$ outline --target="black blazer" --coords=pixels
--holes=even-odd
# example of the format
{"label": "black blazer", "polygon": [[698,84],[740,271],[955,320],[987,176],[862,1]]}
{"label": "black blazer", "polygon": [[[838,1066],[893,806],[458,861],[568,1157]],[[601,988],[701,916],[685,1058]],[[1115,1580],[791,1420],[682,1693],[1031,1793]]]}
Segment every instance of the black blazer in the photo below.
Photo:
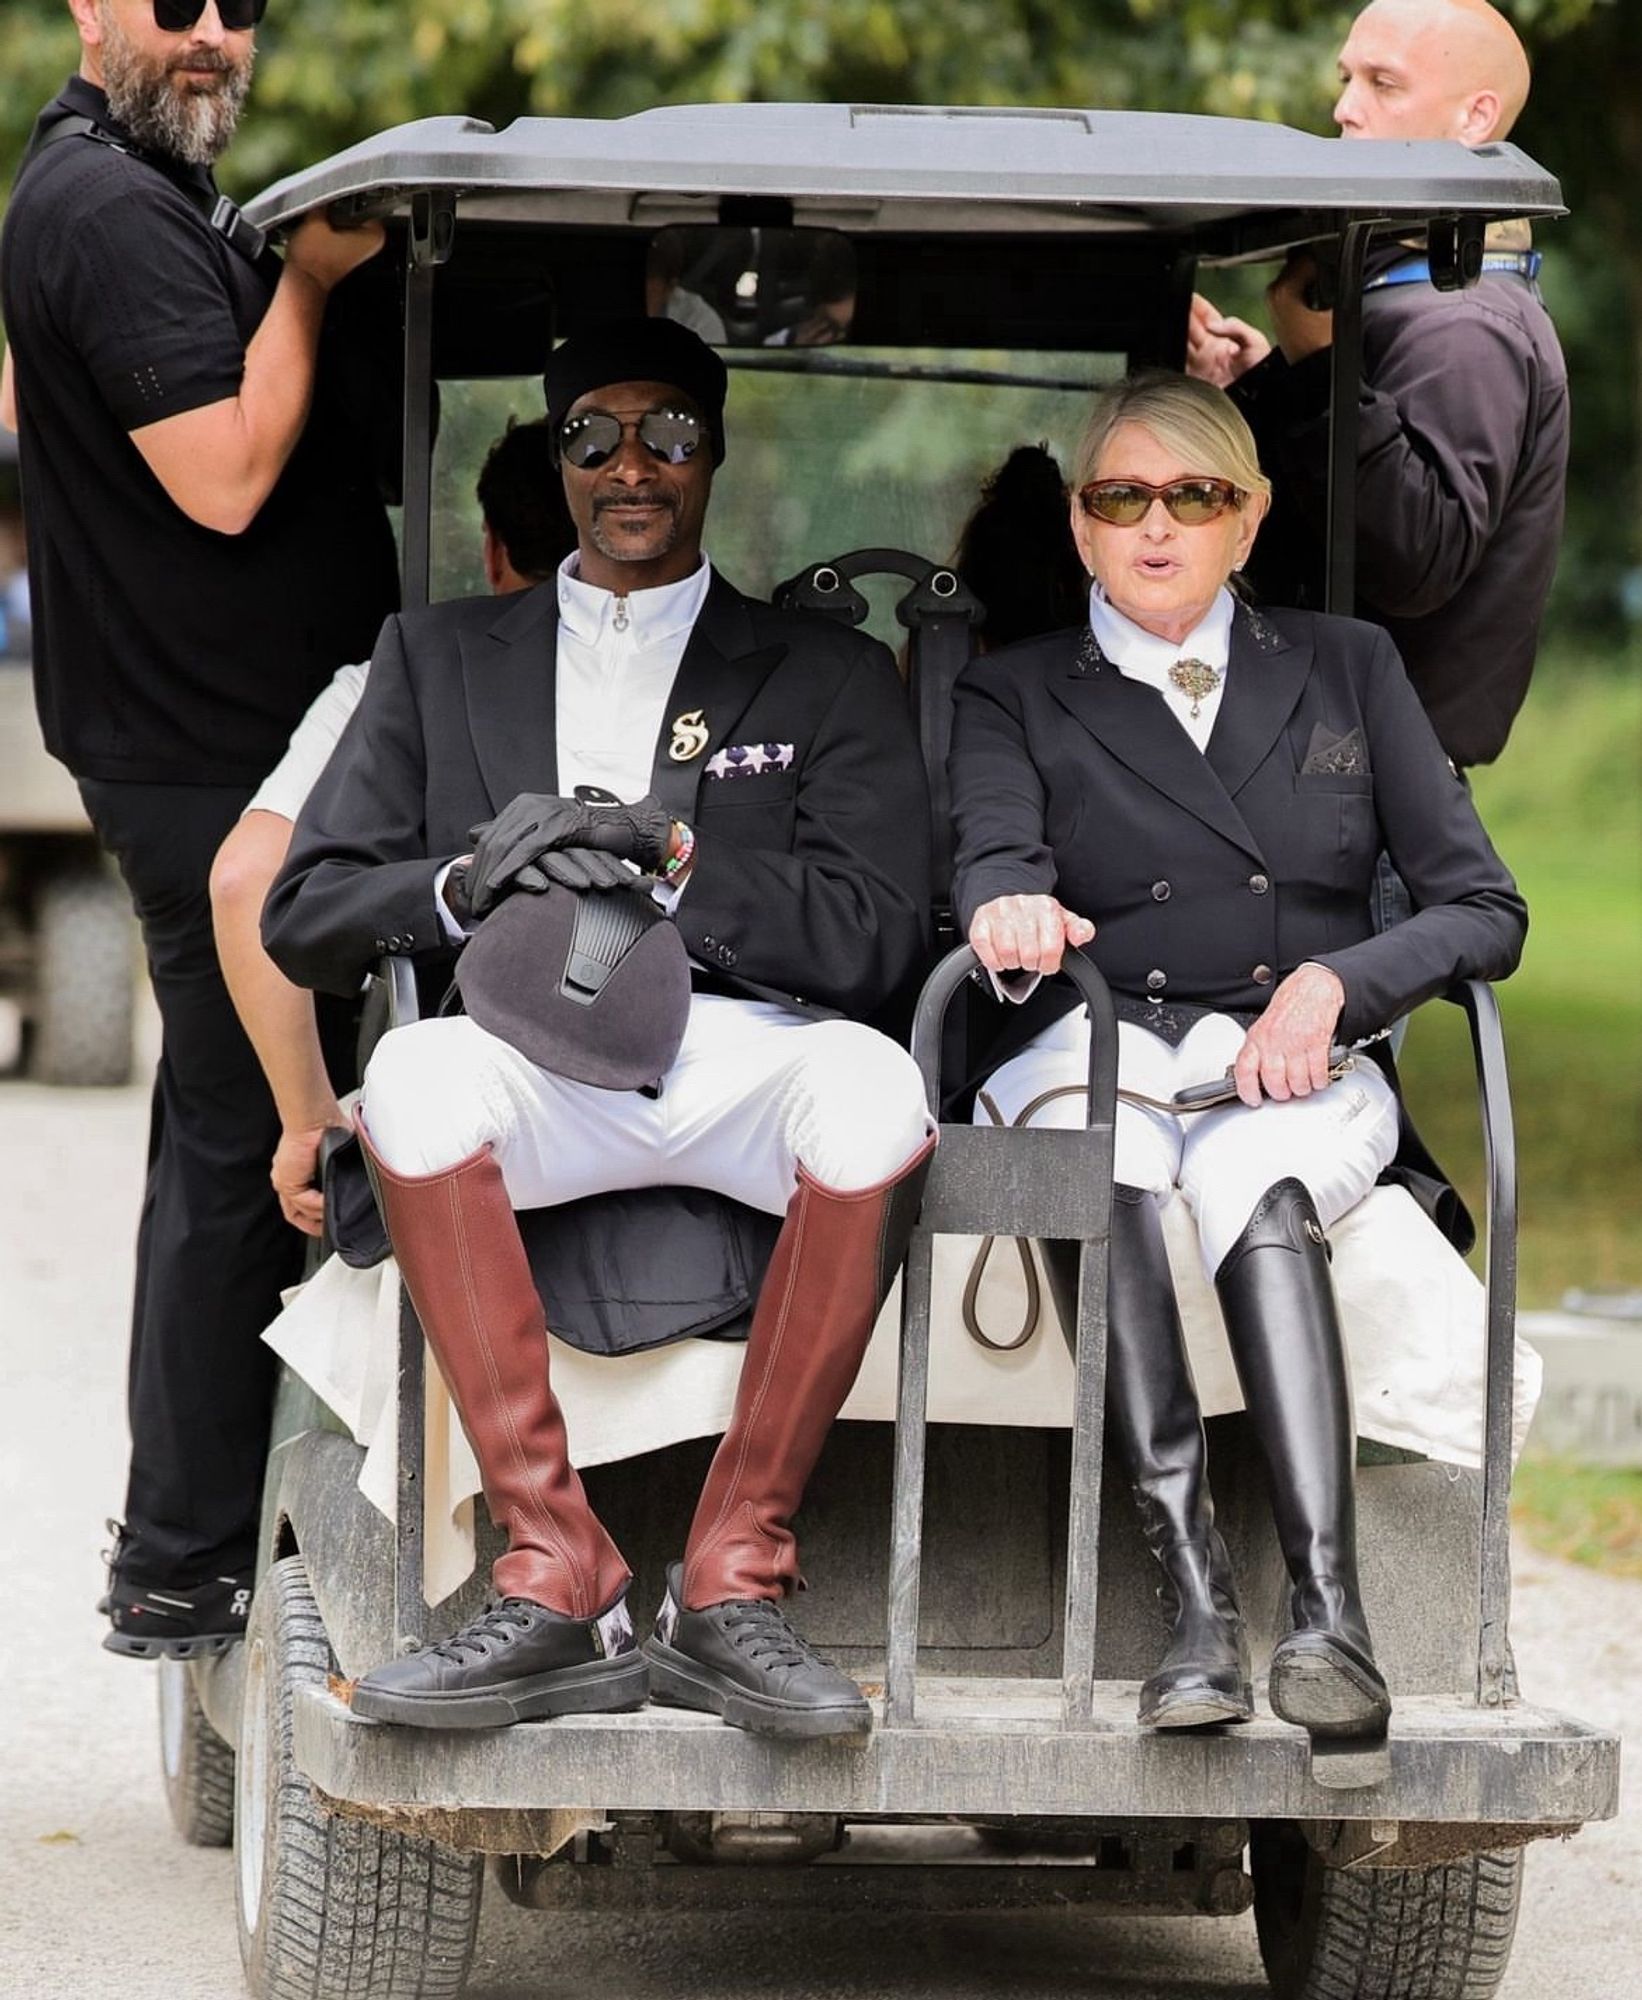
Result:
{"label": "black blazer", "polygon": [[[688,951],[729,988],[812,1012],[872,1019],[903,994],[924,967],[931,896],[928,793],[917,737],[891,656],[879,643],[815,614],[781,612],[742,595],[716,574],[681,661],[653,752],[652,791],[698,834],[695,863],[675,919]],[[390,618],[379,639],[364,697],[298,819],[289,856],[264,910],[264,941],[275,962],[298,984],[351,995],[383,952],[400,951],[441,972],[455,957],[436,913],[432,883],[442,864],[473,846],[468,831],[521,792],[556,790],[555,701],[556,587],[550,582],[510,598],[457,600]],[[791,744],[790,766],[718,778],[709,766],[723,745]]]}
{"label": "black blazer", "polygon": [[[716,574],[674,681],[653,755],[652,790],[697,832],[696,863],[674,919],[687,947],[719,988],[775,1000],[822,1017],[881,1018],[904,1002],[925,964],[931,901],[930,814],[923,762],[903,688],[885,647],[830,620],[748,600]],[[556,588],[550,582],[513,598],[462,600],[399,615],[383,627],[363,699],[299,817],[289,856],[264,909],[264,939],[274,961],[298,983],[351,995],[384,952],[407,953],[439,985],[455,961],[434,904],[433,881],[443,863],[472,846],[468,830],[522,791],[555,791]],[[520,1218],[553,1330],[580,1347],[613,1352],[649,1346],[732,1323],[755,1295],[778,1223],[704,1190],[644,1189],[591,1198]],[[709,763],[724,745],[792,745],[789,766],[716,778]]]}
{"label": "black blazer", "polygon": [[[959,681],[949,766],[957,831],[955,901],[964,929],[979,906],[1001,894],[1049,892],[1099,927],[1088,950],[1131,1016],[1178,1001],[1253,1018],[1279,981],[1304,960],[1330,965],[1346,987],[1339,1039],[1357,1041],[1464,977],[1501,978],[1520,960],[1527,910],[1434,734],[1384,631],[1353,619],[1239,607],[1234,618],[1227,685],[1206,753],[1199,753],[1156,689],[1121,675],[1085,627],[1006,648],[973,664]],[[1047,982],[1003,1024],[991,1068],[1077,1002],[1065,982]],[[1409,887],[1417,914],[1383,935],[1374,934],[1370,896],[1382,847]]]}

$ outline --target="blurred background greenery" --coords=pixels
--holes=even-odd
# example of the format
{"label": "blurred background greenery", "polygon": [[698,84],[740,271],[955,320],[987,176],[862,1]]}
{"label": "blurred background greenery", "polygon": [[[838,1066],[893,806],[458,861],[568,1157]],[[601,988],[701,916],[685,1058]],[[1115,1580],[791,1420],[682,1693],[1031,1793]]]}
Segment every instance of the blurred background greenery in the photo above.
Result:
{"label": "blurred background greenery", "polygon": [[[1554,1303],[1566,1285],[1642,1288],[1636,1221],[1642,1106],[1642,522],[1642,12],[1639,0],[1501,0],[1535,59],[1533,98],[1513,140],[1560,176],[1571,218],[1541,231],[1545,290],[1569,357],[1575,415],[1568,526],[1536,689],[1501,766],[1476,775],[1481,810],[1530,897],[1535,922],[1524,969],[1504,994],[1523,1154],[1525,1303]],[[500,126],[525,113],[613,117],[671,101],[786,99],[1065,105],[1207,111],[1330,131],[1335,54],[1353,9],[1329,0],[412,0],[272,0],[250,110],[221,178],[239,196],[387,125],[425,115],[465,111]],[[1014,441],[1068,438],[1065,393],[995,392],[984,410],[912,386],[848,425],[856,458],[911,425],[927,484],[924,508],[899,532],[889,499],[883,521],[851,518],[851,540],[926,544],[961,517],[976,463],[993,464]],[[869,463],[826,462],[824,437],[809,475],[795,476],[795,442],[758,421],[765,384],[738,379],[737,489],[767,505],[766,552],[743,582],[767,586],[792,547],[808,558],[828,553],[798,514],[812,490],[851,508],[877,491]],[[0,0],[0,194],[22,151],[34,113],[74,64],[77,46],[64,0]],[[1476,1187],[1468,1066],[1457,1012],[1426,1010],[1408,1056],[1419,1115],[1435,1146]],[[496,386],[448,412],[446,511],[465,516],[477,450],[525,400]],[[476,588],[470,554],[449,554],[444,588]],[[1090,381],[1110,359],[1089,357]]]}
{"label": "blurred background greenery", "polygon": [[[1191,111],[1279,119],[1301,128],[1330,132],[1335,56],[1354,8],[1334,0],[274,0],[259,36],[259,71],[249,113],[221,177],[239,197],[390,124],[461,111],[500,126],[523,114],[617,116],[667,102],[802,99],[887,102],[1010,103]],[[1560,176],[1572,217],[1540,235],[1548,254],[1544,283],[1575,377],[1575,432],[1569,531],[1557,582],[1553,629],[1612,642],[1642,613],[1642,202],[1642,7],[1637,0],[1501,0],[1535,59],[1534,95],[1513,139]],[[37,109],[75,63],[77,47],[65,0],[0,0],[0,195],[8,183]]]}

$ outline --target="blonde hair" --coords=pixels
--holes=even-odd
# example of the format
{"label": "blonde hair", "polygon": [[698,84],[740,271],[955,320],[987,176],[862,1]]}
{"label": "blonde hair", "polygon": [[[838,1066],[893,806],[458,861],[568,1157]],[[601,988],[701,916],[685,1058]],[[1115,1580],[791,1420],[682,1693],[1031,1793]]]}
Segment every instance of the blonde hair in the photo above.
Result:
{"label": "blonde hair", "polygon": [[1200,475],[1226,479],[1245,494],[1270,494],[1270,482],[1260,468],[1254,436],[1239,410],[1223,390],[1189,376],[1154,369],[1126,378],[1103,392],[1096,401],[1076,454],[1072,484],[1074,493],[1095,478],[1105,446],[1120,427],[1131,424],[1148,432],[1159,443],[1174,451]]}

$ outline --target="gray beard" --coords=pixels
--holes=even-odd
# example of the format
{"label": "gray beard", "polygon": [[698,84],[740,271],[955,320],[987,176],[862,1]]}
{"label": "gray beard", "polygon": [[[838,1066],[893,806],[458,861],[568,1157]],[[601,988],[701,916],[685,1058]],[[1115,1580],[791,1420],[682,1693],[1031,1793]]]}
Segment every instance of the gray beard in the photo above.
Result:
{"label": "gray beard", "polygon": [[156,66],[135,48],[120,29],[111,9],[105,5],[98,10],[104,31],[103,52],[104,86],[112,116],[140,146],[194,166],[211,166],[231,143],[251,82],[254,53],[240,65],[222,70],[220,88],[206,92],[176,90],[169,72]]}

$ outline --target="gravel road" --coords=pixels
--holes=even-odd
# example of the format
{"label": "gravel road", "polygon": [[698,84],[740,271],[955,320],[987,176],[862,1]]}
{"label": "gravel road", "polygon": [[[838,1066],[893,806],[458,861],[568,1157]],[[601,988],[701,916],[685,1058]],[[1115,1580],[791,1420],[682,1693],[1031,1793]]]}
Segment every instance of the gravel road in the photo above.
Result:
{"label": "gravel road", "polygon": [[[235,2000],[240,1993],[229,1854],[186,1849],[171,1832],[157,1778],[154,1670],[103,1653],[91,1605],[101,1586],[102,1518],[118,1509],[124,1478],[123,1347],[146,1106],[145,1091],[70,1093],[0,1082],[0,1687],[0,2000]],[[883,2000],[1229,2000],[1266,1994],[1249,1918],[1211,1921],[1048,1915],[926,1920],[726,1917],[679,1920],[551,1919],[514,1910],[495,1894],[488,1899],[470,2000],[568,2000],[594,1989],[622,2000]],[[1534,1851],[1506,2000],[1627,2000],[1642,1987],[1642,1785],[1630,1771],[1620,1819]],[[1642,1704],[1642,1584],[1606,1578],[1519,1549],[1514,1637],[1524,1687],[1533,1698],[1618,1730]]]}

